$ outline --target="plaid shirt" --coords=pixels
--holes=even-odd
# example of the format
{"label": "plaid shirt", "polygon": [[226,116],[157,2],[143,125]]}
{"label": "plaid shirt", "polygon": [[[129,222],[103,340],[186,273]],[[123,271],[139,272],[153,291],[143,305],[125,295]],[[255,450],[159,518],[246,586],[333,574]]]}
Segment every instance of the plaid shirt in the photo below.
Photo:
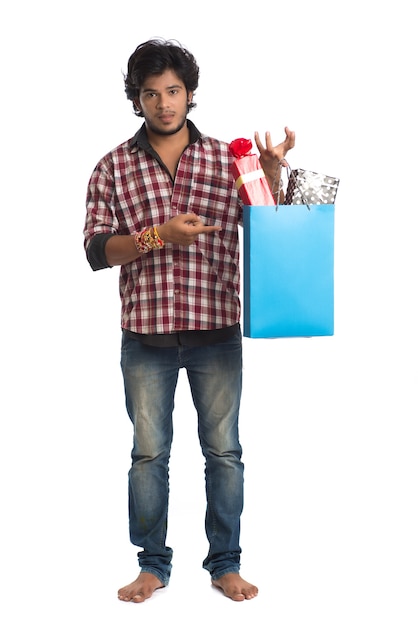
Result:
{"label": "plaid shirt", "polygon": [[131,331],[148,334],[169,333],[186,330],[208,330],[235,325],[240,319],[240,289],[238,225],[242,218],[242,211],[230,169],[232,158],[227,143],[200,134],[189,120],[190,143],[181,156],[174,181],[148,141],[144,125],[132,139],[118,146],[99,161],[90,178],[87,194],[87,213],[85,227],[85,251],[96,234],[132,234],[145,228],[164,223],[177,214],[194,212],[208,225],[222,225],[222,230],[216,233],[202,234],[188,247],[167,243],[163,248],[149,252],[120,267],[121,326]]}

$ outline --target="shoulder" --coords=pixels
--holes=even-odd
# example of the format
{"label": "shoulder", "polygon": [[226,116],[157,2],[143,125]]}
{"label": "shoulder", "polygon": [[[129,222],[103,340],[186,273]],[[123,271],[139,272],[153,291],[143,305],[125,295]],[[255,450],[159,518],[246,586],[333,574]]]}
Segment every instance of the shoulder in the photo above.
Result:
{"label": "shoulder", "polygon": [[132,157],[132,155],[136,155],[138,151],[138,147],[135,142],[135,137],[126,140],[112,148],[107,152],[97,161],[95,169],[113,169],[115,164],[129,161]]}
{"label": "shoulder", "polygon": [[190,132],[190,136],[191,144],[193,145],[201,146],[206,149],[210,149],[216,151],[220,153],[229,154],[229,144],[212,136],[211,136],[200,131],[191,120],[187,119],[187,124]]}
{"label": "shoulder", "polygon": [[215,138],[211,136],[202,134],[201,137],[201,143],[202,147],[206,152],[210,152],[215,155],[216,155],[224,161],[230,163],[233,158],[231,153],[229,149],[229,144],[222,140]]}
{"label": "shoulder", "polygon": [[102,160],[111,159],[115,158],[119,155],[136,153],[138,150],[138,146],[136,142],[136,136],[135,136],[128,139],[117,145],[108,151],[102,158]]}

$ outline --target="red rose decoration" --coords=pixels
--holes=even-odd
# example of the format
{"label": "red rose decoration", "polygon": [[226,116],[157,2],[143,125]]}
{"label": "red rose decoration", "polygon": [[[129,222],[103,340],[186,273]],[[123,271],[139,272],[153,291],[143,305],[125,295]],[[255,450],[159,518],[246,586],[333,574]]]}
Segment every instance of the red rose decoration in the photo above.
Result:
{"label": "red rose decoration", "polygon": [[229,145],[230,151],[235,158],[240,158],[245,156],[251,151],[252,147],[252,143],[250,139],[239,138],[232,141]]}

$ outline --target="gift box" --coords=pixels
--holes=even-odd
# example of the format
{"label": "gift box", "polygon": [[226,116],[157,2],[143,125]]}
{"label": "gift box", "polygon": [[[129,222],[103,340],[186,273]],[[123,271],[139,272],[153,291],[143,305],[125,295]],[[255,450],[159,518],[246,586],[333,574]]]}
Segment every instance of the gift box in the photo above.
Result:
{"label": "gift box", "polygon": [[301,169],[291,170],[288,168],[288,185],[284,204],[289,205],[304,204],[308,205],[331,204],[335,204],[336,196],[339,184],[339,179],[334,177],[321,174],[314,172]]}
{"label": "gift box", "polygon": [[232,173],[239,196],[245,205],[250,205],[271,206],[276,204],[267,180],[257,155],[251,153],[252,145],[251,140],[240,138],[231,142],[229,146],[230,151],[235,158],[231,166]]}

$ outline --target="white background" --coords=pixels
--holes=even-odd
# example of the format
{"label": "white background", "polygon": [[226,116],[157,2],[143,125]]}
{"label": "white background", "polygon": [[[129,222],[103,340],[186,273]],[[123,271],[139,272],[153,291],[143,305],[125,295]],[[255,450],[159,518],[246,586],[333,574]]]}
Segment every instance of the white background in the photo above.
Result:
{"label": "white background", "polygon": [[[417,625],[417,342],[416,60],[416,35],[411,3],[362,0],[343,4],[327,1],[229,3],[98,1],[72,3],[19,1],[1,10],[1,173],[2,177],[1,230],[1,513],[0,556],[3,624],[136,624],[143,618],[163,625],[173,618],[202,624],[265,621],[283,625]],[[118,269],[92,273],[85,259],[82,242],[86,185],[94,165],[107,151],[134,134],[139,124],[124,93],[123,77],[128,57],[138,44],[155,35],[177,39],[195,54],[202,73],[191,118],[202,131],[227,141],[271,130],[275,144],[282,140],[285,124],[297,132],[297,145],[289,157],[290,164],[341,178],[336,206],[335,337],[306,340],[244,340],[245,367],[241,433],[246,469],[246,499],[242,524],[243,576],[261,588],[257,600],[235,604],[213,589],[201,565],[207,549],[203,527],[204,505],[203,465],[196,434],[196,421],[185,379],[182,375],[176,399],[169,540],[176,553],[171,585],[140,607],[117,602],[116,590],[137,576],[136,550],[129,543],[127,527],[127,478],[131,440],[119,366]]]}

